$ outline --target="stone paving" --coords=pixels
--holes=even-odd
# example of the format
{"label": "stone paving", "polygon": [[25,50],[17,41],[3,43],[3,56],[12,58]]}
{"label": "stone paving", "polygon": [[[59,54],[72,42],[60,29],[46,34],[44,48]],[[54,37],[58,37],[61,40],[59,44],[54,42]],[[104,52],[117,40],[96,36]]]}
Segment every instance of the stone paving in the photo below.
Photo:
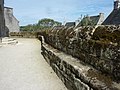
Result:
{"label": "stone paving", "polygon": [[40,41],[36,39],[17,39],[19,43],[15,44],[4,45],[0,47],[0,90],[67,90],[63,83],[62,82],[56,75],[51,68],[44,59],[42,55],[41,56]]}

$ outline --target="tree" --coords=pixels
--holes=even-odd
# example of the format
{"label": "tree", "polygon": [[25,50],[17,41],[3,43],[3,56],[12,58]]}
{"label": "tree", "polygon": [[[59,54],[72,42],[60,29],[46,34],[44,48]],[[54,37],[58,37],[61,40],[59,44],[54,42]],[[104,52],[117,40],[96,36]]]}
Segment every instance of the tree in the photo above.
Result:
{"label": "tree", "polygon": [[55,25],[61,25],[61,23],[53,20],[54,19],[43,18],[45,19],[42,19],[38,21],[38,25],[44,27],[45,28],[49,28],[54,26]]}
{"label": "tree", "polygon": [[63,24],[57,21],[52,20],[54,19],[45,18],[40,20],[39,20],[37,24],[30,24],[26,26],[21,26],[20,29],[22,31],[37,31],[45,29],[48,29],[54,26],[59,26],[57,25],[61,26],[59,25]]}

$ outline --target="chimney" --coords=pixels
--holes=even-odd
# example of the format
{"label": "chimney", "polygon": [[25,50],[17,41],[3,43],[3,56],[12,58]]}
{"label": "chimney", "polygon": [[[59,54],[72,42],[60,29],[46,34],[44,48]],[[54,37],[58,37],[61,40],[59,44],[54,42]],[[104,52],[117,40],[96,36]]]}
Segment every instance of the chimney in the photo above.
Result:
{"label": "chimney", "polygon": [[115,0],[114,3],[114,10],[119,9],[120,7],[120,0]]}
{"label": "chimney", "polygon": [[99,18],[100,16],[98,23],[96,24],[101,25],[103,23],[104,19],[104,13],[99,13]]}

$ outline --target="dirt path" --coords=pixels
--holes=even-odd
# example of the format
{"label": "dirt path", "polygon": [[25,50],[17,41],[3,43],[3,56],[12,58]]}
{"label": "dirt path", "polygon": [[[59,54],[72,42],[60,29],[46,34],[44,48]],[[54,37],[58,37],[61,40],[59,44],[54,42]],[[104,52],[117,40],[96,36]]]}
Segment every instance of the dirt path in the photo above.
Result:
{"label": "dirt path", "polygon": [[36,39],[18,39],[18,42],[20,42],[16,45],[6,45],[2,47],[0,47],[0,90],[67,90],[63,83],[62,82],[56,75],[51,68],[44,59],[42,55],[41,54],[40,43],[41,42]]}

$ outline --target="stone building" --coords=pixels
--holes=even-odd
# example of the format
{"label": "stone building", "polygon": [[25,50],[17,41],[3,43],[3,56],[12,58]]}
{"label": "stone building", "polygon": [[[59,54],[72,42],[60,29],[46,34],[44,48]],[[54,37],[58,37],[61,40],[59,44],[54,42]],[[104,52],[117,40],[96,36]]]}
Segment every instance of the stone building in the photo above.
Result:
{"label": "stone building", "polygon": [[6,33],[4,27],[5,27],[4,16],[4,0],[0,0],[0,37],[2,37],[6,36]]}
{"label": "stone building", "polygon": [[120,25],[120,0],[115,0],[114,3],[114,8],[112,12],[110,14],[105,20],[103,23],[103,25]]}
{"label": "stone building", "polygon": [[99,15],[93,16],[85,16],[79,23],[79,25],[78,23],[76,27],[84,26],[93,25],[91,26],[100,25],[103,23],[104,19],[104,14],[103,13],[99,13]]}
{"label": "stone building", "polygon": [[13,12],[13,8],[8,7],[4,7],[4,12],[5,22],[5,26],[6,26],[5,30],[11,32],[19,32],[20,30],[19,25],[19,21],[14,17]]}

